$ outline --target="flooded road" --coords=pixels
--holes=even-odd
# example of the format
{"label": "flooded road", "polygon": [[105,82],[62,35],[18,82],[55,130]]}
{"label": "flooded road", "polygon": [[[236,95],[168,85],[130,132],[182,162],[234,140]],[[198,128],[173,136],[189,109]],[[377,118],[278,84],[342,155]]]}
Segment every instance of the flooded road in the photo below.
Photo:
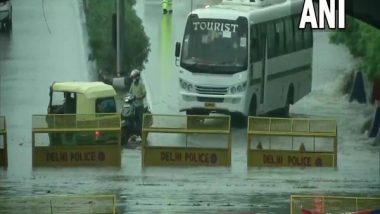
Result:
{"label": "flooded road", "polygon": [[66,1],[14,0],[13,4],[14,22],[13,31],[9,36],[5,33],[0,33],[0,114],[6,116],[9,140],[9,167],[6,173],[10,180],[28,179],[32,176],[31,165],[31,114],[46,113],[47,109],[49,87],[53,81],[70,81],[89,80],[90,76],[87,70],[87,59],[81,21],[81,16],[77,1]]}
{"label": "flooded road", "polygon": [[[141,169],[141,150],[124,149],[122,153],[122,166],[118,168],[96,168],[86,167],[64,168],[43,168],[31,169],[31,114],[45,113],[48,101],[48,87],[54,81],[93,80],[87,60],[85,33],[82,28],[83,18],[80,12],[80,1],[72,0],[14,0],[14,29],[11,35],[0,34],[0,114],[7,117],[9,153],[9,167],[0,169],[0,196],[12,196],[86,194],[117,194],[118,213],[230,213],[245,212],[268,213],[289,213],[289,202],[290,194],[296,193],[366,195],[380,195],[380,153],[379,148],[371,146],[371,141],[359,131],[366,117],[372,113],[372,108],[365,105],[348,103],[348,98],[339,91],[344,77],[354,66],[355,62],[344,47],[339,47],[328,43],[328,32],[316,32],[314,36],[313,89],[312,93],[291,107],[291,114],[312,117],[326,117],[338,119],[338,169],[330,169],[246,168],[246,129],[233,129],[232,138],[233,143],[231,167],[156,167]],[[178,114],[178,87],[177,68],[174,63],[174,52],[175,42],[181,41],[187,14],[193,8],[201,7],[214,1],[194,1],[182,0],[174,1],[174,14],[162,16],[160,0],[138,0],[136,6],[138,16],[142,19],[146,33],[150,37],[151,51],[143,76],[149,93],[148,97],[154,113]]]}

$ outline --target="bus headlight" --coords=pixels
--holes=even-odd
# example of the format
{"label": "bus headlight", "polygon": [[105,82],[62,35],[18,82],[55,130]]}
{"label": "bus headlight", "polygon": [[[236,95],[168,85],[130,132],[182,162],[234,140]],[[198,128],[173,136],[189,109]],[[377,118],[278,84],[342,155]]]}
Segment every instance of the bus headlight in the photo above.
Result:
{"label": "bus headlight", "polygon": [[230,92],[231,94],[240,93],[246,90],[247,88],[247,82],[244,82],[233,86],[230,88]]}
{"label": "bus headlight", "polygon": [[188,84],[187,89],[189,92],[192,92],[193,88],[194,87],[190,84]]}
{"label": "bus headlight", "polygon": [[239,93],[243,91],[242,89],[242,85],[238,85],[237,88],[237,92]]}
{"label": "bus headlight", "polygon": [[245,91],[247,88],[247,82],[244,82],[242,85],[242,91]]}
{"label": "bus headlight", "polygon": [[233,88],[232,86],[230,90],[232,94],[235,94],[236,93],[236,89],[233,85]]}
{"label": "bus headlight", "polygon": [[187,83],[181,79],[180,80],[180,84],[181,88],[186,90],[187,88]]}
{"label": "bus headlight", "polygon": [[190,92],[193,91],[193,85],[181,79],[179,80],[180,84],[180,87],[185,90]]}

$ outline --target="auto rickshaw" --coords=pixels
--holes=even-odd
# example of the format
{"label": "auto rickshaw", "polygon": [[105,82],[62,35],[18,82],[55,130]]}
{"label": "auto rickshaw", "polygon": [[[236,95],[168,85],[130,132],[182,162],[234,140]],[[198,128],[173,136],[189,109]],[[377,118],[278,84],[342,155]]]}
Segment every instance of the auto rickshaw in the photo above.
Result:
{"label": "auto rickshaw", "polygon": [[[119,134],[110,132],[102,133],[99,131],[87,132],[89,131],[78,131],[82,128],[98,128],[101,121],[101,127],[106,127],[108,122],[113,124],[108,124],[114,127],[120,125],[120,120],[114,120],[121,115],[117,114],[116,99],[116,92],[113,87],[102,82],[54,82],[50,87],[49,97],[48,114],[46,118],[49,128],[60,130],[49,134],[50,145],[85,144],[85,145],[92,144],[116,143],[119,138]],[[66,131],[72,129],[78,129],[76,131]],[[114,124],[117,121],[119,124]]]}

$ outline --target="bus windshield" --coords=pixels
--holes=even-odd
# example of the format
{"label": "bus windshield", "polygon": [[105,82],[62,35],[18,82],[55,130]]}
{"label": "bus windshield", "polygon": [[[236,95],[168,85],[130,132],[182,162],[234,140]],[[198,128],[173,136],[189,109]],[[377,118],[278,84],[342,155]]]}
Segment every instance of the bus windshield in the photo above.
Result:
{"label": "bus windshield", "polygon": [[181,66],[192,72],[203,73],[209,73],[230,74],[239,72],[247,69],[248,38],[247,19],[240,16],[237,20],[211,19],[199,19],[194,15],[189,17],[186,27],[184,36],[182,53],[181,56]]}

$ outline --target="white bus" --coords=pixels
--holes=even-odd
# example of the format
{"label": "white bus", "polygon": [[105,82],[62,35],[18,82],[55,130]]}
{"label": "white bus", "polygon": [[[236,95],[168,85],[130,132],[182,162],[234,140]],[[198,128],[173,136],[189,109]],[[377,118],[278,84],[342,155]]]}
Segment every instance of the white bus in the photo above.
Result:
{"label": "white bus", "polygon": [[287,114],[289,110],[289,105],[293,104],[311,91],[312,75],[312,56],[313,36],[310,28],[303,30],[298,29],[299,22],[302,12],[303,0],[290,0],[273,3],[267,1],[251,2],[255,0],[224,0],[221,4],[195,10],[189,14],[186,25],[182,44],[176,43],[176,56],[179,61],[180,109],[188,114],[207,114],[212,112],[250,116],[263,114],[277,110]]}

